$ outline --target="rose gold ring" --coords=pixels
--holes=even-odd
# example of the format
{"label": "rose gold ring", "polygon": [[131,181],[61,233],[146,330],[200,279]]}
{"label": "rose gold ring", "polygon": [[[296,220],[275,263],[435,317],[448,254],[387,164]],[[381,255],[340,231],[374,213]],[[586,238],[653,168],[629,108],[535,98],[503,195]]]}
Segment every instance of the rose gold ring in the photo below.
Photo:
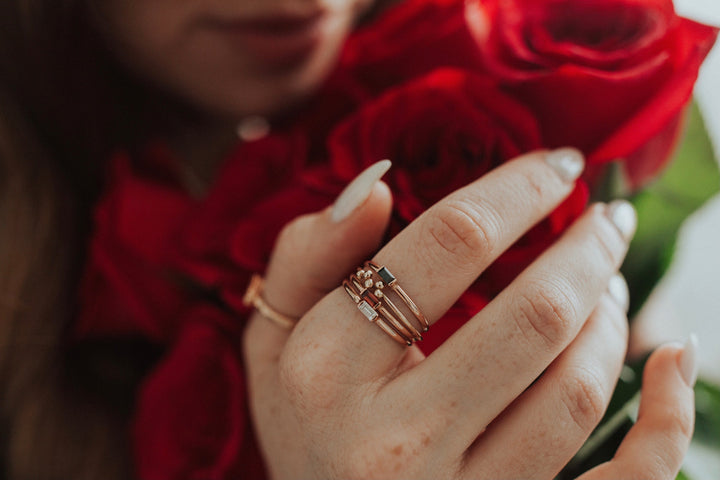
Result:
{"label": "rose gold ring", "polygon": [[409,346],[414,342],[423,340],[422,335],[395,303],[387,295],[388,291],[384,289],[387,286],[401,297],[412,313],[419,319],[426,319],[417,306],[403,290],[401,294],[397,290],[397,281],[385,283],[387,279],[396,280],[385,267],[379,267],[371,262],[365,262],[364,267],[359,268],[356,273],[349,276],[343,283],[344,289],[367,319],[378,326],[393,339],[399,343]]}
{"label": "rose gold ring", "polygon": [[411,339],[400,333],[392,324],[397,324],[397,320],[384,308],[379,300],[369,291],[360,292],[356,291],[351,278],[343,281],[343,287],[347,293],[356,304],[361,313],[372,323],[374,323],[395,341],[403,345],[409,346],[412,345]]}
{"label": "rose gold ring", "polygon": [[423,332],[427,332],[430,326],[428,320],[415,303],[402,288],[393,274],[384,266],[379,266],[371,261],[367,261],[364,265],[365,269],[371,269],[376,272],[381,279],[379,283],[379,288],[382,292],[385,287],[388,287],[398,295],[420,323]]}
{"label": "rose gold ring", "polygon": [[251,279],[247,289],[243,298],[243,304],[248,307],[253,307],[264,317],[271,321],[282,328],[289,330],[293,329],[297,322],[297,320],[279,312],[272,307],[263,299],[262,295],[264,284],[264,280],[259,274],[254,274]]}

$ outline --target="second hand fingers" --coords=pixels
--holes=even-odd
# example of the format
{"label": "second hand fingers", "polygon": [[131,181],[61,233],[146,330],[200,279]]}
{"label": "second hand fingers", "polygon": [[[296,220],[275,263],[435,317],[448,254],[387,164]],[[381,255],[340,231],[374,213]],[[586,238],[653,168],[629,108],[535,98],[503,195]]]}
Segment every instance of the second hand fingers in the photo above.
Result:
{"label": "second hand fingers", "polygon": [[675,479],[680,469],[691,440],[694,424],[694,401],[693,388],[697,375],[697,340],[690,338],[683,348],[673,345],[664,346],[653,353],[646,364],[644,373],[639,415],[636,423],[630,430],[621,444],[612,460],[597,467],[581,476],[578,480],[603,480],[612,478],[666,480]]}
{"label": "second hand fingers", "polygon": [[[628,203],[624,202],[610,206],[596,205],[590,208],[565,234],[558,242],[542,255],[493,301],[466,324],[422,363],[397,380],[392,388],[410,392],[420,384],[432,382],[433,388],[418,409],[446,412],[447,428],[457,428],[453,442],[463,442],[466,449],[484,428],[534,381],[543,371],[572,341],[590,315],[624,257],[634,226],[634,211]],[[414,415],[422,415],[428,412],[418,411]],[[623,227],[618,221],[622,219],[626,222]],[[455,405],[451,412],[447,405]]]}
{"label": "second hand fingers", "polygon": [[[607,406],[625,357],[628,329],[624,308],[606,294],[576,339],[546,371],[543,376],[515,401],[487,430],[468,452],[465,471],[470,478],[553,478],[578,450],[600,420]],[[518,457],[517,451],[523,451],[522,457]]]}

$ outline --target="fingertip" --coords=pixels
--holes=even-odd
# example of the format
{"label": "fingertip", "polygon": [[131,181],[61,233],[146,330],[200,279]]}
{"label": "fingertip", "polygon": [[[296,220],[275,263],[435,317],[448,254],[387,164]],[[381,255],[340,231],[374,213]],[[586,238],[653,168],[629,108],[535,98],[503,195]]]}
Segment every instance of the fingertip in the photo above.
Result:
{"label": "fingertip", "polygon": [[[364,200],[358,203],[354,196],[356,204],[344,219],[338,222],[335,217],[338,202],[321,211],[299,217],[283,229],[276,244],[266,275],[266,296],[275,308],[292,316],[300,317],[321,297],[338,286],[344,275],[364,259],[369,258],[379,247],[391,217],[392,197],[389,187],[384,182],[373,180]],[[350,204],[348,200],[341,202],[341,206]]]}
{"label": "fingertip", "polygon": [[694,423],[694,394],[693,389],[684,378],[682,367],[682,361],[685,350],[684,345],[678,342],[673,342],[660,347],[651,355],[646,364],[643,376],[643,383],[638,425],[642,425],[644,430],[655,432],[664,432],[666,439],[675,439],[675,446],[688,443],[692,435]]}
{"label": "fingertip", "polygon": [[384,212],[388,217],[392,208],[392,195],[390,187],[383,180],[377,180],[370,188],[365,199],[355,207],[347,214],[338,214],[338,201],[329,206],[321,212],[326,222],[334,228],[357,222],[369,214],[375,216]]}
{"label": "fingertip", "polygon": [[389,160],[382,160],[370,166],[357,176],[340,194],[333,205],[330,217],[333,223],[340,223],[349,218],[366,203],[380,180],[387,172],[392,164]]}
{"label": "fingertip", "polygon": [[381,218],[385,218],[389,219],[393,203],[393,199],[390,187],[383,181],[379,180],[374,185],[367,201],[359,208],[357,213],[359,217],[369,216],[374,219]]}
{"label": "fingertip", "polygon": [[377,248],[390,221],[392,208],[392,195],[390,189],[386,183],[379,181],[374,184],[366,200],[359,206],[346,218],[337,223],[333,217],[333,211],[332,207],[326,210],[324,219],[330,236],[326,239],[330,246],[345,247],[355,250],[357,245],[361,245],[358,248],[366,253],[371,253],[368,249]]}
{"label": "fingertip", "polygon": [[649,387],[655,386],[666,383],[670,380],[674,385],[681,386],[689,386],[683,377],[682,368],[683,357],[685,350],[684,345],[679,342],[671,342],[657,348],[650,356],[645,366],[643,377],[643,384]]}
{"label": "fingertip", "polygon": [[550,151],[545,154],[545,160],[549,166],[553,169],[564,182],[569,183],[574,183],[581,175],[585,168],[585,158],[582,152],[575,148],[566,147]]}
{"label": "fingertip", "polygon": [[694,423],[694,406],[692,390],[683,378],[681,367],[682,356],[685,351],[684,345],[677,343],[670,343],[658,348],[649,358],[644,369],[639,415],[636,423],[630,430],[618,449],[613,460],[584,476],[583,480],[601,478],[674,478],[680,469],[692,436]]}
{"label": "fingertip", "polygon": [[392,196],[392,192],[388,184],[383,181],[384,180],[379,180],[375,185],[371,197],[377,197],[378,200],[382,200],[385,205],[389,208],[391,208],[393,199]]}
{"label": "fingertip", "polygon": [[691,388],[693,388],[696,382],[698,376],[699,360],[699,341],[697,336],[693,332],[685,343],[682,353],[679,360],[679,367],[682,375],[687,385]]}

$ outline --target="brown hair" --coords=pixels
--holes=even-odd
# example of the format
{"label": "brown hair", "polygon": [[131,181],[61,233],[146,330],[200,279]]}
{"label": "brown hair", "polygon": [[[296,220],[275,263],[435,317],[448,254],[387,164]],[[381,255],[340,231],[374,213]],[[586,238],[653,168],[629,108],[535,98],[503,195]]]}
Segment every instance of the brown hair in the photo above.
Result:
{"label": "brown hair", "polygon": [[0,477],[14,479],[113,479],[130,478],[125,429],[125,409],[108,400],[113,389],[105,389],[97,376],[89,375],[83,366],[93,363],[93,357],[113,349],[82,346],[68,350],[62,340],[75,307],[75,293],[89,225],[89,211],[101,187],[102,161],[116,144],[130,138],[123,119],[134,115],[131,102],[125,102],[133,93],[132,80],[121,77],[106,59],[89,27],[89,10],[79,1],[6,0],[0,3]]}

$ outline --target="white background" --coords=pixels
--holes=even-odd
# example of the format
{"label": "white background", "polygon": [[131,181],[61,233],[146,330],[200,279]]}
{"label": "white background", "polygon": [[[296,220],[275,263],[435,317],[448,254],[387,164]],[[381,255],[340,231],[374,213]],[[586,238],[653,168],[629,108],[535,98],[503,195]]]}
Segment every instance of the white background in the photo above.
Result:
{"label": "white background", "polygon": [[[696,332],[700,340],[701,375],[720,383],[720,197],[716,197],[687,223],[681,234],[679,246],[673,267],[653,296],[638,322],[636,329],[649,345],[674,340],[684,340],[690,333]],[[714,144],[716,155],[720,159],[720,45],[716,45],[702,69],[695,93],[704,115],[709,132]],[[720,455],[694,447],[686,460],[687,471],[698,479],[717,480],[720,476]],[[679,14],[709,24],[720,26],[720,0],[674,0]]]}

